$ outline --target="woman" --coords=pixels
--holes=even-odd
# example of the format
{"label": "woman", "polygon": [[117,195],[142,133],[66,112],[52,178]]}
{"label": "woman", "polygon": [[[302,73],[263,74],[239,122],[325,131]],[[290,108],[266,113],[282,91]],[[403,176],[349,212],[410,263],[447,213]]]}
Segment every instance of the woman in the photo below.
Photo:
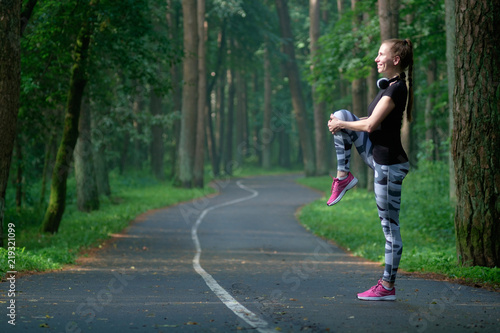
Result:
{"label": "woman", "polygon": [[[349,172],[351,149],[353,143],[362,158],[374,171],[374,185],[375,197],[382,228],[386,239],[385,252],[385,267],[383,276],[376,285],[365,292],[358,294],[358,298],[364,300],[396,300],[394,284],[402,252],[402,243],[399,225],[399,214],[402,182],[409,170],[408,158],[402,146],[400,134],[404,110],[410,122],[413,99],[412,79],[413,75],[413,48],[410,40],[397,40],[393,39],[382,42],[376,60],[378,72],[382,74],[388,79],[368,108],[368,117],[360,119],[346,110],[340,110],[331,115],[328,123],[328,127],[334,138],[338,164],[337,171],[337,178],[333,179],[331,196],[327,203],[330,206],[340,201],[345,192],[356,185],[357,179]],[[408,89],[405,80],[405,72],[408,68]]]}

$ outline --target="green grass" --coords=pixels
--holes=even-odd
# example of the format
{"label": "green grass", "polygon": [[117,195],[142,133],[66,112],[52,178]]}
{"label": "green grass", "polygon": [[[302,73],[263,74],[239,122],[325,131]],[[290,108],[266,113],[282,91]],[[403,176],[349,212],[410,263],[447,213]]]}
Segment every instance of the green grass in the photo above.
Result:
{"label": "green grass", "polygon": [[[119,232],[129,225],[138,215],[149,210],[163,207],[204,196],[216,191],[208,186],[203,189],[189,189],[175,188],[167,182],[159,182],[153,178],[137,174],[124,177],[112,175],[111,184],[113,194],[111,198],[101,197],[100,210],[89,213],[85,213],[77,210],[74,200],[74,180],[68,181],[68,203],[58,233],[54,234],[44,234],[39,231],[44,212],[44,209],[25,208],[18,212],[14,209],[6,209],[4,225],[11,223],[15,224],[16,236],[15,270],[19,272],[59,269],[64,265],[73,263],[83,250],[100,246],[103,241],[109,238],[111,234]],[[8,269],[8,251],[0,247],[0,274],[3,279]]]}
{"label": "green grass", "polygon": [[[446,164],[425,162],[420,165],[418,170],[412,170],[404,181],[400,218],[401,231],[404,245],[404,250],[399,269],[410,272],[438,273],[451,278],[460,279],[471,283],[488,285],[496,289],[500,287],[500,268],[472,267],[463,267],[457,264],[454,228],[454,209],[449,200],[448,173]],[[330,191],[331,177],[300,178],[300,183],[310,187],[325,191],[325,197],[306,206],[301,211],[299,217],[301,223],[314,233],[318,235],[334,241],[340,246],[358,256],[383,264],[384,246],[385,240],[381,228],[373,193],[356,187],[345,196],[340,204],[330,207],[325,204]]]}

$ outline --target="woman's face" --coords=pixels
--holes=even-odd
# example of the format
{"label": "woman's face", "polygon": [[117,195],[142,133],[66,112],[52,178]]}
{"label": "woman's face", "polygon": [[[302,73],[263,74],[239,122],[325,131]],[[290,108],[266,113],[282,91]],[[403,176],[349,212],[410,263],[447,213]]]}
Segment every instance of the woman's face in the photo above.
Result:
{"label": "woman's face", "polygon": [[377,64],[377,68],[379,73],[385,73],[389,77],[396,72],[396,68],[395,59],[392,54],[390,50],[390,44],[385,43],[380,46],[378,56],[374,59]]}

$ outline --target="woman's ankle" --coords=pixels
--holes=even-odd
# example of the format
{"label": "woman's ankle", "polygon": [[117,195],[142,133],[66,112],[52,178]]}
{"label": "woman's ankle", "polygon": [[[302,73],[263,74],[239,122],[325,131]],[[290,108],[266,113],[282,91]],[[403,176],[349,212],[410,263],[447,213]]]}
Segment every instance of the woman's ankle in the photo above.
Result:
{"label": "woman's ankle", "polygon": [[348,176],[348,172],[347,171],[343,171],[339,170],[337,172],[337,178],[339,179],[346,178]]}

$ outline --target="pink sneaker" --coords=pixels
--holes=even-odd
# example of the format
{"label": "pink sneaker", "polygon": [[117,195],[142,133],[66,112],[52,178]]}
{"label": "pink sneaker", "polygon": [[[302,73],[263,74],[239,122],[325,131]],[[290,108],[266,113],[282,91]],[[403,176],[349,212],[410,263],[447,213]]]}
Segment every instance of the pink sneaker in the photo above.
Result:
{"label": "pink sneaker", "polygon": [[331,190],[331,196],[327,203],[328,206],[331,206],[339,202],[346,192],[348,190],[352,188],[357,184],[358,180],[349,172],[347,178],[343,180],[339,180],[338,178],[333,178]]}
{"label": "pink sneaker", "polygon": [[382,280],[379,280],[377,285],[362,293],[357,294],[358,299],[363,300],[383,301],[384,300],[388,301],[392,301],[396,300],[395,292],[395,288],[393,286],[393,289],[389,291],[382,286]]}

